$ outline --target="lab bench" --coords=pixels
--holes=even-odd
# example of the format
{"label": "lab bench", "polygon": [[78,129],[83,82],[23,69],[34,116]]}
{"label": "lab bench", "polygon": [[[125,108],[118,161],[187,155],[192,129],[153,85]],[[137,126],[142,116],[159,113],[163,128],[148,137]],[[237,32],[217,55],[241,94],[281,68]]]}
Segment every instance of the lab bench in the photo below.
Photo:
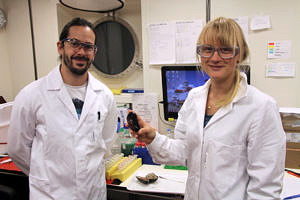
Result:
{"label": "lab bench", "polygon": [[[8,187],[14,191],[13,198],[13,200],[29,200],[29,183],[28,176],[27,176],[21,172],[17,171],[6,170],[4,169],[0,169],[0,185],[6,187]],[[6,191],[0,191],[0,198],[1,200],[4,199],[6,200],[5,195]]]}
{"label": "lab bench", "polygon": [[[150,189],[149,193],[145,188],[143,192],[140,187],[136,187],[135,182],[134,183],[136,173],[133,173],[127,180],[123,182],[119,185],[107,184],[107,200],[165,200],[180,200],[184,199],[184,195],[179,193],[169,193],[165,191],[163,193],[161,187],[157,192]],[[15,196],[14,200],[29,200],[29,185],[28,176],[19,171],[15,171],[3,169],[0,169],[0,185],[12,188],[15,192]],[[283,188],[283,193],[282,197],[289,196],[293,194],[300,193],[298,189],[300,185],[300,179],[292,175],[285,172]],[[161,168],[164,166],[158,166],[142,165],[136,172],[145,172],[153,171],[158,174],[162,174],[160,172],[165,170]],[[288,169],[299,173],[300,169]],[[180,170],[176,170],[180,174],[184,174],[185,172]],[[0,198],[1,196],[1,186],[0,188]],[[167,183],[167,187],[171,186]],[[154,186],[149,188],[155,188]],[[183,189],[182,187],[177,189]],[[170,173],[170,171],[166,171]]]}

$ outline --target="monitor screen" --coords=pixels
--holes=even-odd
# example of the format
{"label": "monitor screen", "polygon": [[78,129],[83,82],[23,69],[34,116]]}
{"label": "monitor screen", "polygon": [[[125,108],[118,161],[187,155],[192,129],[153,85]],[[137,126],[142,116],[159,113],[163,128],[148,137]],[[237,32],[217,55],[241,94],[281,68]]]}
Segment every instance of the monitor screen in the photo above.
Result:
{"label": "monitor screen", "polygon": [[163,94],[164,116],[165,120],[168,120],[168,118],[172,118],[177,119],[179,111],[184,102],[187,97],[188,93],[192,88],[200,86],[204,84],[210,77],[203,71],[199,71],[196,66],[164,66],[161,68],[162,82]]}
{"label": "monitor screen", "polygon": [[[189,92],[192,88],[200,86],[204,84],[210,77],[203,71],[199,71],[196,66],[164,66],[161,68],[162,84],[163,94],[164,116],[165,120],[172,118],[177,119],[178,113],[186,98]],[[247,75],[247,81],[250,85],[250,65],[242,65],[241,68],[243,72]]]}

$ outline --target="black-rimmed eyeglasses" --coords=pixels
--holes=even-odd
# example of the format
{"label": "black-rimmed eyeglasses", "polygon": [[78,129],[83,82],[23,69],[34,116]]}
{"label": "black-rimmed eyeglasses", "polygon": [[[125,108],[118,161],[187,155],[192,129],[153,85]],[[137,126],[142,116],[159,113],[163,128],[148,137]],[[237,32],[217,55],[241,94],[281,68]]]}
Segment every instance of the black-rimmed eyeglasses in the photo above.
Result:
{"label": "black-rimmed eyeglasses", "polygon": [[80,50],[78,49],[83,48],[85,52],[90,53],[96,53],[97,49],[97,46],[93,44],[80,42],[80,41],[74,38],[65,38],[67,39],[63,39],[62,42],[68,42],[71,46],[73,48],[77,50]]}
{"label": "black-rimmed eyeglasses", "polygon": [[217,51],[219,56],[224,59],[230,59],[234,57],[239,54],[240,50],[239,47],[222,47],[216,48],[210,45],[198,45],[197,48],[197,54],[204,58],[208,58],[212,57],[215,51]]}

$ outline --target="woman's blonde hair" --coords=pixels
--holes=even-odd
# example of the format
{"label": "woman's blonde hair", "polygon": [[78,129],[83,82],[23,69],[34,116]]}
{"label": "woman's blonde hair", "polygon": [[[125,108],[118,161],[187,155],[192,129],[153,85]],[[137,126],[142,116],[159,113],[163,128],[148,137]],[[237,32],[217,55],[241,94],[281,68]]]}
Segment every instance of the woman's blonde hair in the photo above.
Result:
{"label": "woman's blonde hair", "polygon": [[[236,67],[236,72],[234,84],[231,89],[229,93],[221,101],[216,104],[220,106],[226,105],[231,102],[237,93],[239,87],[240,77],[240,70],[241,64],[246,60],[249,55],[249,49],[242,30],[238,24],[233,19],[222,17],[220,17],[206,24],[201,33],[199,37],[197,42],[197,46],[209,42],[219,42],[221,46],[228,46],[239,47],[239,54],[238,63]],[[198,54],[197,57],[198,61],[200,61],[200,57]]]}

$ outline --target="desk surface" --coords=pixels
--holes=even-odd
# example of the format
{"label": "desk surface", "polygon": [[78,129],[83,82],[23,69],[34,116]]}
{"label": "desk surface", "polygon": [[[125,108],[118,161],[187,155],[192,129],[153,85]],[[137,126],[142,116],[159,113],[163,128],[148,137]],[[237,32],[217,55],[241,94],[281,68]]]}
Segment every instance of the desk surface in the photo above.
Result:
{"label": "desk surface", "polygon": [[[164,169],[164,165],[143,165],[125,181],[121,184],[119,185],[125,187],[129,190],[131,191],[148,192],[163,193],[176,194],[184,195],[187,177],[188,171],[184,170]],[[144,184],[139,182],[135,177],[137,176],[141,176],[145,177],[148,173],[154,173],[159,177],[157,181],[153,183],[149,184]]]}
{"label": "desk surface", "polygon": [[[283,190],[281,196],[282,199],[287,197],[300,194],[300,178],[292,175],[286,172],[285,173],[283,183]],[[300,173],[300,169],[295,169],[285,168],[291,170],[295,172]]]}

